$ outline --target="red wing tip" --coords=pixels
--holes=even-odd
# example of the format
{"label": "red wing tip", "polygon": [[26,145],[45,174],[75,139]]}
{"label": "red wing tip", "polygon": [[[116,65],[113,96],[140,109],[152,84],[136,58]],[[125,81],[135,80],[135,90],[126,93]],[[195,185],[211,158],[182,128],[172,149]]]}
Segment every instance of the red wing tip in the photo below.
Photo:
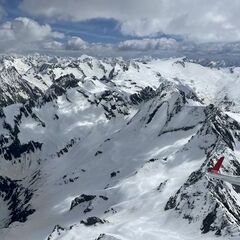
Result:
{"label": "red wing tip", "polygon": [[208,172],[214,173],[217,174],[223,162],[224,158],[224,156],[223,156],[219,158],[217,162],[214,166],[214,167],[209,169]]}

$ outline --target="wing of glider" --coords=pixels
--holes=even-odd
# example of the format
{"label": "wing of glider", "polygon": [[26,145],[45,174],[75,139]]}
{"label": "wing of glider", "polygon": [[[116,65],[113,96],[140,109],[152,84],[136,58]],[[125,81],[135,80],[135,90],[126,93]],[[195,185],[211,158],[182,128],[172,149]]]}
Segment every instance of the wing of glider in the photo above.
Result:
{"label": "wing of glider", "polygon": [[221,157],[217,162],[213,168],[210,168],[207,174],[210,178],[211,177],[222,180],[228,182],[232,184],[239,185],[240,187],[240,176],[238,176],[224,175],[219,173],[219,170],[223,162],[224,158],[225,157]]}

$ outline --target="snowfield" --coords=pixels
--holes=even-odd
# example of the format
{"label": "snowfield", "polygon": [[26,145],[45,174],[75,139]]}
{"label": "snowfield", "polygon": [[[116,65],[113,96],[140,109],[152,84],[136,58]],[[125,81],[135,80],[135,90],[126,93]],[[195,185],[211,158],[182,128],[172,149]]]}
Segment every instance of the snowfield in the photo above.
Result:
{"label": "snowfield", "polygon": [[2,56],[0,60],[0,105],[0,239],[8,240],[143,240],[240,239],[240,205],[239,188],[228,183],[208,178],[205,173],[222,154],[226,157],[221,171],[231,175],[240,175],[240,126],[239,67],[206,67],[185,58],[171,59],[137,59],[133,60],[113,59],[98,59],[87,56],[76,58],[65,58],[37,56]]}

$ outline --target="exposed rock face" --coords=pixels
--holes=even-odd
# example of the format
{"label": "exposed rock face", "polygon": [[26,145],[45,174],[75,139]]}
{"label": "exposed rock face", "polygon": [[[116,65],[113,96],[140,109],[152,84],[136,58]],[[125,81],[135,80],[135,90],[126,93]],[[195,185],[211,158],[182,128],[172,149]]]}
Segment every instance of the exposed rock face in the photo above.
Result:
{"label": "exposed rock face", "polygon": [[120,240],[118,238],[105,234],[100,234],[98,238],[95,240]]}
{"label": "exposed rock face", "polygon": [[53,230],[51,234],[48,236],[47,240],[55,240],[59,237],[60,237],[62,233],[64,233],[69,230],[59,225],[56,225]]}
{"label": "exposed rock face", "polygon": [[90,217],[88,218],[84,221],[83,219],[80,223],[85,225],[86,226],[90,226],[94,225],[94,227],[97,223],[102,224],[103,224],[107,221],[105,220],[103,220],[97,217]]}
{"label": "exposed rock face", "polygon": [[85,202],[89,202],[95,198],[96,198],[96,195],[88,195],[82,194],[81,196],[74,199],[71,203],[71,205],[70,210],[71,210],[78,205]]}
{"label": "exposed rock face", "polygon": [[22,103],[26,102],[27,99],[32,99],[36,100],[37,98],[43,94],[42,90],[36,86],[35,86],[26,80],[25,81],[24,76],[20,75],[17,70],[14,66],[9,66],[11,67],[5,67],[1,70],[0,71],[0,106],[2,107],[10,105],[10,104],[22,102]]}
{"label": "exposed rock face", "polygon": [[[192,173],[182,187],[177,192],[175,195],[170,197],[165,207],[165,210],[174,209],[180,215],[191,223],[192,222],[197,222],[201,223],[201,229],[202,233],[206,233],[210,231],[214,231],[216,235],[225,235],[231,233],[238,225],[240,221],[240,208],[235,198],[231,196],[231,189],[228,188],[226,184],[218,181],[214,182],[209,181],[209,180],[205,174],[206,168],[209,167],[209,159],[214,159],[216,154],[216,153],[223,154],[234,151],[235,143],[235,139],[239,139],[240,129],[240,125],[235,121],[229,121],[229,117],[211,105],[205,109],[206,119],[196,136],[190,140],[194,142],[194,138],[206,138],[206,136],[211,136],[212,141],[208,142],[205,146],[198,146],[203,148],[207,156],[200,169]],[[239,170],[239,163],[232,155],[232,164],[237,166],[231,169],[232,173]]]}
{"label": "exposed rock face", "polygon": [[1,227],[7,227],[12,223],[16,221],[20,222],[24,222],[26,221],[28,216],[34,213],[35,211],[31,206],[30,201],[33,195],[33,190],[25,188],[17,181],[14,181],[6,177],[0,177],[0,189],[1,201],[6,203],[8,207],[8,216],[1,216]]}

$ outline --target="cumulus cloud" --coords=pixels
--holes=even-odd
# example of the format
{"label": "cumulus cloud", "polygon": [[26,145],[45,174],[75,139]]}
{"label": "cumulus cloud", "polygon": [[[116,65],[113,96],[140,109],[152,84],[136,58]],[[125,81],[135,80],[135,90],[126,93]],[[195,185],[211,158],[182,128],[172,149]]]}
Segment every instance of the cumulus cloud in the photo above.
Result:
{"label": "cumulus cloud", "polygon": [[65,49],[65,47],[63,43],[57,41],[51,40],[53,41],[48,41],[43,43],[42,45],[44,49],[53,50],[61,50]]}
{"label": "cumulus cloud", "polygon": [[155,39],[149,38],[146,38],[142,39],[138,39],[128,40],[121,42],[118,46],[119,50],[129,50],[140,51],[159,50],[176,50],[179,48],[179,44],[178,43],[175,39],[169,38],[161,38]]}
{"label": "cumulus cloud", "polygon": [[240,5],[240,1],[236,0],[229,2],[229,0],[221,0],[217,1],[213,0],[150,0],[146,1],[132,0],[123,0],[119,1],[109,0],[67,0],[69,1],[61,0],[23,0],[20,6],[22,10],[27,12],[32,15],[45,16],[52,18],[79,21],[96,18],[112,18],[120,21],[120,29],[122,33],[128,35],[145,37],[150,36],[155,36],[159,33],[163,33],[173,35],[179,35],[186,39],[203,42],[240,41],[240,17],[239,13]]}
{"label": "cumulus cloud", "polygon": [[[87,42],[78,36],[70,36],[54,31],[49,24],[42,24],[32,19],[24,17],[19,17],[9,21],[0,24],[0,52],[16,52],[45,51],[45,53],[52,52],[60,52],[64,54],[74,53],[79,54],[85,53],[90,55],[101,56],[110,56],[112,55],[119,56],[123,55],[134,56],[136,51],[138,55],[142,53],[153,54],[172,52],[181,55],[185,55],[185,53],[199,53],[208,54],[231,53],[240,53],[240,46],[239,42],[231,42],[230,38],[234,36],[229,36],[229,42],[215,42],[209,43],[206,41],[201,43],[192,41],[182,40],[178,40],[174,36],[170,37],[154,37],[155,33],[162,33],[167,32],[158,30],[162,23],[158,18],[150,19],[146,18],[142,20],[133,18],[128,20],[122,19],[121,27],[121,31],[125,34],[136,36],[150,35],[152,37],[138,37],[138,38],[110,44],[104,43],[93,43]],[[186,17],[177,19],[176,22],[171,22],[171,26],[179,27]],[[215,16],[215,23],[225,22],[224,18]],[[206,34],[200,38],[214,39],[214,33],[210,33],[210,37]],[[210,19],[213,15],[206,14]],[[219,30],[219,34],[226,34]],[[229,24],[228,29],[233,29]],[[55,0],[48,0],[50,3]],[[201,31],[195,34],[201,34]],[[120,4],[119,0],[116,4]],[[228,37],[224,37],[226,41]],[[187,32],[185,28],[186,34],[188,36]],[[189,25],[193,24],[192,21]]]}
{"label": "cumulus cloud", "polygon": [[88,46],[87,42],[86,42],[79,37],[74,36],[70,38],[69,38],[66,45],[66,49],[73,50],[82,50],[87,48]]}
{"label": "cumulus cloud", "polygon": [[137,36],[140,37],[151,36],[155,36],[159,34],[163,34],[164,33],[163,30],[160,29],[161,23],[159,19],[150,19],[144,18],[146,19],[141,19],[127,20],[123,21],[120,27],[121,32],[125,35]]}
{"label": "cumulus cloud", "polygon": [[225,55],[230,54],[240,54],[240,43],[204,43],[198,44],[191,42],[179,42],[172,38],[154,38],[134,39],[123,41],[119,43],[112,44],[100,43],[91,43],[87,42],[76,36],[73,37],[68,37],[64,38],[61,42],[53,40],[48,40],[47,42],[39,43],[38,48],[39,52],[50,53],[54,53],[66,55],[73,55],[78,56],[84,54],[102,57],[113,56],[138,57],[147,55],[156,56],[163,56],[167,57],[174,56],[189,56],[200,57],[219,56],[220,53]]}
{"label": "cumulus cloud", "polygon": [[64,34],[57,32],[53,31],[49,25],[41,25],[37,22],[31,19],[23,17],[19,17],[11,21],[8,21],[0,25],[0,48],[6,51],[13,50],[17,50],[27,48],[29,49],[37,44],[41,43],[50,39],[63,38]]}
{"label": "cumulus cloud", "polygon": [[88,53],[94,55],[105,51],[110,49],[108,44],[94,43],[89,43],[77,36],[68,36],[63,34],[59,32],[53,31],[50,25],[46,24],[41,24],[34,20],[29,18],[23,17],[18,17],[18,18],[5,22],[0,25],[0,52],[18,52],[25,53],[34,51],[41,52],[61,52],[67,54],[69,52]]}

